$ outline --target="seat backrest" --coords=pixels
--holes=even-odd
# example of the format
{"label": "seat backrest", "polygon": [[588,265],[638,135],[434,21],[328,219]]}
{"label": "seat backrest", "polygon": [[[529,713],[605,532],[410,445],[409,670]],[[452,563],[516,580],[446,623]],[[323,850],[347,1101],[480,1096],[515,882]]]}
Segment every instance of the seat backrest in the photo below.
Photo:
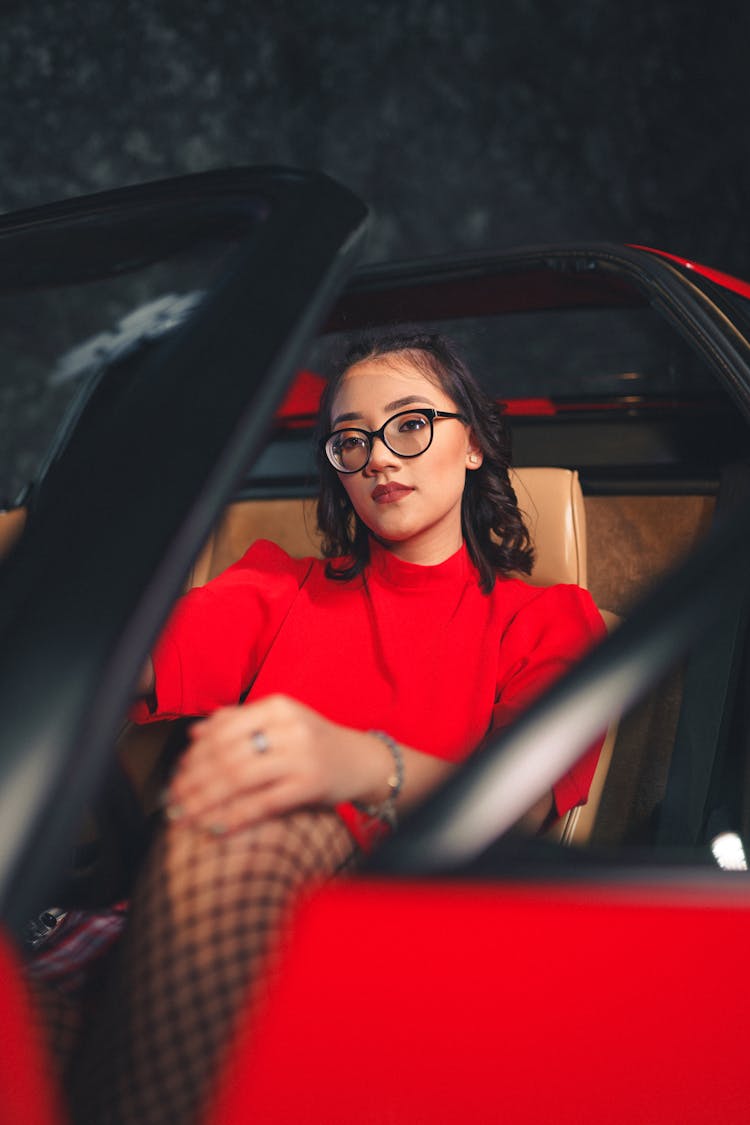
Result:
{"label": "seat backrest", "polygon": [[[531,467],[516,470],[511,476],[519,507],[524,515],[535,549],[536,558],[531,580],[535,584],[573,583],[585,588],[587,584],[587,565],[585,507],[578,474],[573,470]],[[600,754],[586,804],[569,810],[547,833],[547,838],[558,840],[567,845],[582,845],[588,841],[593,829],[611,762],[617,733],[617,723],[609,726]],[[608,629],[614,628],[619,620],[615,614],[600,610]]]}
{"label": "seat backrest", "polygon": [[[585,587],[587,581],[585,515],[583,497],[577,472],[567,469],[531,467],[512,470],[511,481],[521,510],[527,522],[536,553],[535,565],[530,579],[537,585],[574,583]],[[250,543],[259,538],[271,539],[293,556],[320,555],[320,536],[316,529],[315,500],[285,499],[240,501],[227,508],[196,561],[188,580],[188,586],[203,585],[240,558]]]}
{"label": "seat backrest", "polygon": [[510,476],[520,510],[524,516],[535,550],[535,560],[531,581],[536,585],[545,586],[560,583],[572,583],[586,588],[587,582],[586,528],[584,500],[577,471],[559,468],[529,467],[512,470]]}

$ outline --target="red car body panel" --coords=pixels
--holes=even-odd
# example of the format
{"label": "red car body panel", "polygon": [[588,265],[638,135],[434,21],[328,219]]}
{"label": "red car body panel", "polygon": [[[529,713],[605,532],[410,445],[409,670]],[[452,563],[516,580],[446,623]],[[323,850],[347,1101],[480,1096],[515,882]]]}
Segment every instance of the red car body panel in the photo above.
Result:
{"label": "red car body panel", "polygon": [[61,1109],[61,1099],[54,1079],[50,1074],[50,1065],[45,1044],[41,1040],[39,1022],[32,1018],[30,1000],[22,979],[16,958],[0,931],[0,1010],[2,1014],[2,1049],[0,1053],[0,1119],[4,1125],[62,1125],[67,1119]]}
{"label": "red car body panel", "polygon": [[381,883],[362,880],[326,890],[303,910],[275,993],[253,1032],[242,1028],[207,1125],[233,1125],[249,1119],[279,1125],[295,1121],[367,1125],[452,1125],[488,1122],[631,1125],[747,1122],[750,1094],[746,1033],[750,994],[745,955],[750,943],[750,899],[743,885],[717,890],[674,881],[672,886],[469,884],[426,882]]}

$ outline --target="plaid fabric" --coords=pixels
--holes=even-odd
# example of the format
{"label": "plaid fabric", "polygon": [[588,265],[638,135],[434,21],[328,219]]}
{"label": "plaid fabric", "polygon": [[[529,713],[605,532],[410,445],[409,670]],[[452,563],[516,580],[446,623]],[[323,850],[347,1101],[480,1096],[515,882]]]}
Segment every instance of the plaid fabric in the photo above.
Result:
{"label": "plaid fabric", "polygon": [[66,992],[75,992],[86,984],[93,969],[107,952],[115,945],[125,926],[129,903],[124,901],[105,908],[94,910],[74,909],[67,912],[43,944],[31,954],[26,966],[26,973],[31,980],[51,983]]}

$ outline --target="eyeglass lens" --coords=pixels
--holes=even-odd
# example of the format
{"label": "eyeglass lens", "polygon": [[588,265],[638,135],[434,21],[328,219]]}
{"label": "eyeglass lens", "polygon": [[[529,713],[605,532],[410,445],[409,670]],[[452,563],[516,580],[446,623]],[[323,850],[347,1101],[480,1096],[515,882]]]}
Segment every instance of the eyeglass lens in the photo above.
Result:
{"label": "eyeglass lens", "polygon": [[[383,439],[387,447],[398,456],[413,457],[423,453],[429,446],[432,439],[432,422],[430,417],[418,411],[401,413],[388,420],[383,429]],[[334,465],[346,472],[355,472],[364,467],[370,455],[371,447],[371,439],[365,432],[355,429],[341,429],[331,436],[327,443],[327,450]]]}

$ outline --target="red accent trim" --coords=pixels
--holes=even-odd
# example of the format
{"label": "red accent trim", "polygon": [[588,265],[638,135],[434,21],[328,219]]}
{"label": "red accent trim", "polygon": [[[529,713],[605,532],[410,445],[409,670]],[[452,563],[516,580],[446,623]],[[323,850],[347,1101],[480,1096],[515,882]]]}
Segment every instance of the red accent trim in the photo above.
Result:
{"label": "red accent trim", "polygon": [[297,422],[310,417],[314,418],[318,410],[320,398],[326,382],[323,377],[305,369],[299,371],[294,381],[276,414],[276,418],[288,424]]}
{"label": "red accent trim", "polygon": [[525,415],[544,416],[555,415],[559,409],[549,398],[521,398],[504,401],[505,415]]}
{"label": "red accent trim", "polygon": [[634,244],[629,244],[633,249],[643,250],[674,262],[705,277],[709,280],[746,298],[750,298],[750,283],[729,274],[673,254],[644,245]]}
{"label": "red accent trim", "polygon": [[[573,400],[556,401],[546,397],[533,397],[498,400],[504,408],[504,415],[511,417],[550,417],[574,413],[617,413],[626,414],[635,410],[640,412],[666,409],[672,411],[692,411],[710,409],[712,402],[649,397],[638,395],[621,395],[611,399]],[[276,421],[284,428],[313,429],[325,380],[322,376],[303,370],[298,375],[276,415]]]}
{"label": "red accent trim", "polygon": [[[291,387],[276,414],[276,420],[286,426],[303,426],[313,422],[318,411],[320,400],[326,381],[323,377],[303,368],[297,375]],[[537,415],[554,415],[558,409],[550,399],[537,397],[508,400],[505,404],[506,414]]]}

